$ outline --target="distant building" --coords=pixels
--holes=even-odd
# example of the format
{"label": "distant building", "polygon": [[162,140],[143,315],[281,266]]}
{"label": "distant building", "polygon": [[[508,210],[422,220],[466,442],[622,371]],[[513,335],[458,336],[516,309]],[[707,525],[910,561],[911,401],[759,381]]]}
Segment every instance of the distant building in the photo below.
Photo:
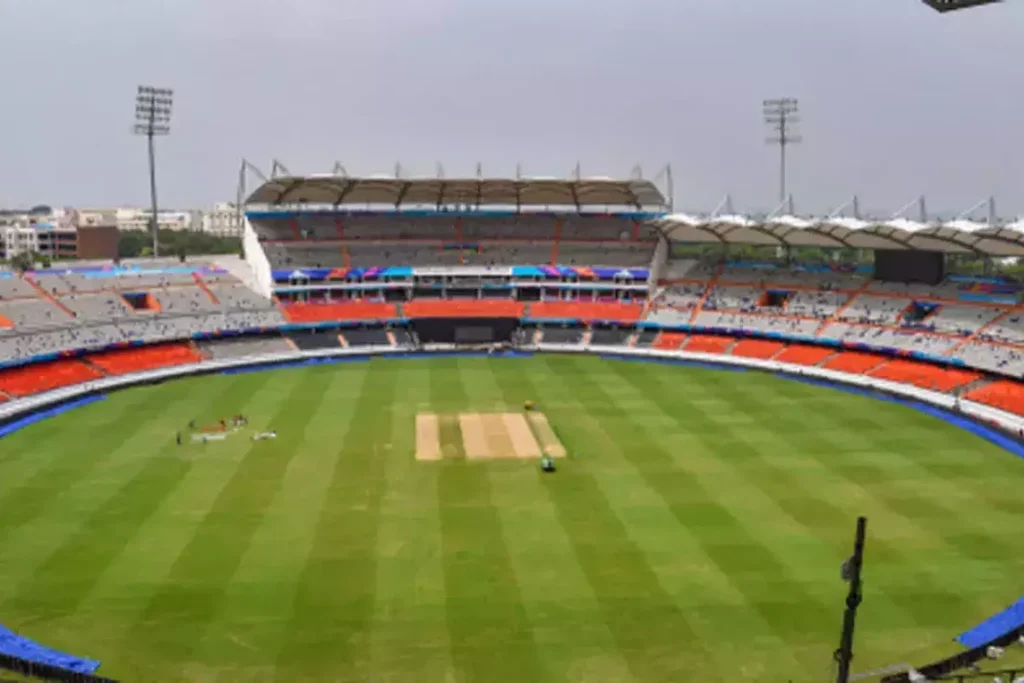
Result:
{"label": "distant building", "polygon": [[201,230],[205,233],[220,237],[241,237],[242,232],[236,205],[234,203],[222,202],[214,205],[213,210],[203,214]]}

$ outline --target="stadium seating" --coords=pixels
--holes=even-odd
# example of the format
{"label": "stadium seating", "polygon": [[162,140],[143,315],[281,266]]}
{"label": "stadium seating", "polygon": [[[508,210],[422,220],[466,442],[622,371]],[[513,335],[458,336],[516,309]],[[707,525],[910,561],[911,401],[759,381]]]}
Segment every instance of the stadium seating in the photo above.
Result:
{"label": "stadium seating", "polygon": [[310,351],[340,348],[342,345],[341,338],[337,330],[309,330],[311,331],[295,332],[289,333],[289,338],[299,350]]}
{"label": "stadium seating", "polygon": [[453,300],[416,300],[403,305],[403,309],[406,317],[413,318],[444,318],[448,317],[471,318],[497,318],[504,317],[523,318],[525,313],[525,304],[510,300],[496,300],[457,299]]}
{"label": "stadium seating", "polygon": [[282,305],[282,309],[290,322],[309,322],[350,320],[386,320],[398,318],[399,314],[395,304],[387,303],[381,301],[359,300],[351,300],[340,302],[289,303]]}
{"label": "stadium seating", "polygon": [[530,317],[536,319],[587,320],[595,320],[625,322],[634,322],[638,321],[643,310],[643,305],[639,303],[615,302],[582,302],[560,301],[541,301],[530,304]]}
{"label": "stadium seating", "polygon": [[885,356],[874,354],[850,351],[844,351],[824,362],[821,367],[832,370],[854,374],[864,374],[889,360]]}
{"label": "stadium seating", "polygon": [[111,350],[87,355],[85,359],[108,374],[116,375],[200,362],[204,358],[188,344],[160,344],[158,345]]}
{"label": "stadium seating", "polygon": [[661,332],[654,341],[652,345],[654,349],[665,350],[678,350],[687,337],[686,333]]}
{"label": "stadium seating", "polygon": [[384,328],[357,328],[344,330],[341,335],[349,346],[391,346],[392,344],[387,332]]}
{"label": "stadium seating", "polygon": [[726,353],[736,340],[729,337],[723,337],[696,334],[690,335],[682,347],[685,351],[704,353]]}
{"label": "stadium seating", "polygon": [[735,356],[764,359],[771,359],[785,348],[785,344],[780,342],[752,339],[745,339],[737,342],[731,350],[731,354]]}
{"label": "stadium seating", "polygon": [[53,361],[42,366],[32,365],[0,370],[0,391],[11,397],[21,397],[102,378],[103,373],[79,360],[63,359]]}
{"label": "stadium seating", "polygon": [[250,336],[231,338],[224,338],[213,341],[200,342],[197,346],[202,352],[214,360],[225,360],[265,354],[288,352],[295,349],[288,342],[286,338],[274,335],[270,337]]}
{"label": "stadium seating", "polygon": [[966,392],[964,398],[984,404],[1019,415],[1024,415],[1024,385],[1013,381],[999,380]]}
{"label": "stadium seating", "polygon": [[787,347],[773,359],[779,362],[799,365],[816,366],[822,363],[827,359],[837,353],[836,349],[820,347],[795,344]]}
{"label": "stadium seating", "polygon": [[871,370],[866,373],[870,376],[895,382],[909,384],[935,391],[948,392],[971,383],[981,378],[981,374],[976,372],[933,366],[923,363],[900,359],[893,359]]}

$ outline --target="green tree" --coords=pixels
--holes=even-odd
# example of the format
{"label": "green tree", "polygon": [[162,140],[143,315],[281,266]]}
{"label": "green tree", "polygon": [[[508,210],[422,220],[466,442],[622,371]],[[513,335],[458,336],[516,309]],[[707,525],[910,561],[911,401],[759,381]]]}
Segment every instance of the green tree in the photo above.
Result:
{"label": "green tree", "polygon": [[23,273],[33,268],[34,262],[33,255],[27,252],[23,252],[16,255],[9,260],[11,266],[14,270]]}

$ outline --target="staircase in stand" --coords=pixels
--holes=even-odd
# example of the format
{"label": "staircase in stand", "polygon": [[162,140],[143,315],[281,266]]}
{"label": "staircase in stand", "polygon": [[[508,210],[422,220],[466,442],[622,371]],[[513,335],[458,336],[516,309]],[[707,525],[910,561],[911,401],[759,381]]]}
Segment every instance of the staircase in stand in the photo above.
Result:
{"label": "staircase in stand", "polygon": [[215,305],[220,305],[220,302],[199,274],[199,273],[193,273],[193,278],[197,285]]}
{"label": "staircase in stand", "polygon": [[992,320],[980,327],[962,341],[946,352],[945,356],[955,357],[960,350],[977,339],[985,331],[997,325],[1012,315],[1021,313],[1021,308],[1015,307],[1004,312]]}
{"label": "staircase in stand", "polygon": [[827,327],[838,320],[840,315],[851,305],[856,298],[867,290],[871,283],[870,279],[864,283],[856,290],[851,294],[847,301],[837,308],[835,312],[820,325],[815,332],[814,336],[820,336]]}
{"label": "staircase in stand", "polygon": [[725,263],[719,265],[714,274],[696,307],[694,309],[690,318],[690,324],[694,324],[696,321],[698,316],[702,310],[712,291],[716,286],[719,279],[725,268]]}
{"label": "staircase in stand", "polygon": [[23,276],[23,280],[27,283],[40,294],[40,296],[44,298],[72,318],[77,317],[73,311],[57,299],[50,293],[43,288],[35,281],[27,276]]}

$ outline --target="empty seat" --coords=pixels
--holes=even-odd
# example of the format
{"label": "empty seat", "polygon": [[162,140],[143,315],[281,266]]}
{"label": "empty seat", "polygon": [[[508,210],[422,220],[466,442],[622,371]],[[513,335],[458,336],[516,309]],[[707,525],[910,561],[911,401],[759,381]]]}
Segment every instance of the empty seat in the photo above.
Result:
{"label": "empty seat", "polygon": [[101,372],[78,360],[64,359],[45,363],[0,370],[0,390],[11,397],[20,397],[52,390],[101,378],[103,376]]}
{"label": "empty seat", "polygon": [[917,386],[921,388],[935,391],[948,392],[977,380],[982,376],[978,373],[969,371],[930,365],[925,363],[902,359],[894,359],[868,372],[871,377]]}
{"label": "empty seat", "polygon": [[691,335],[683,347],[684,351],[719,354],[726,353],[731,345],[735,342],[734,338],[695,334]]}
{"label": "empty seat", "polygon": [[867,372],[880,365],[888,360],[885,356],[874,354],[850,351],[842,351],[836,356],[826,362],[823,366],[826,369],[854,374],[862,374]]}
{"label": "empty seat", "polygon": [[164,344],[154,346],[120,349],[91,354],[87,356],[89,362],[101,368],[109,374],[118,375],[200,362],[203,358],[189,344]]}
{"label": "empty seat", "polygon": [[686,339],[687,335],[685,333],[663,332],[658,335],[653,344],[653,348],[663,350],[677,350]]}
{"label": "empty seat", "polygon": [[815,366],[836,353],[835,349],[803,345],[790,345],[773,359],[779,362],[808,366]]}
{"label": "empty seat", "polygon": [[737,356],[761,359],[770,359],[777,353],[783,349],[785,345],[781,342],[752,339],[745,339],[737,342],[732,349],[731,354]]}
{"label": "empty seat", "polygon": [[592,320],[627,322],[636,322],[640,317],[644,306],[640,303],[618,302],[582,302],[560,301],[543,301],[530,304],[530,317],[537,319]]}
{"label": "empty seat", "polygon": [[344,321],[351,320],[387,320],[397,318],[398,314],[396,306],[390,303],[375,301],[354,300],[343,302],[319,303],[296,303],[283,305],[283,309],[290,322]]}
{"label": "empty seat", "polygon": [[1024,415],[1024,384],[1006,380],[998,380],[974,389],[963,396],[968,400],[978,402],[995,408],[1020,415]]}
{"label": "empty seat", "polygon": [[468,318],[474,317],[491,318],[520,318],[524,316],[525,304],[510,300],[481,300],[470,299],[466,300],[416,300],[403,305],[405,316],[410,318],[427,317],[445,317]]}

